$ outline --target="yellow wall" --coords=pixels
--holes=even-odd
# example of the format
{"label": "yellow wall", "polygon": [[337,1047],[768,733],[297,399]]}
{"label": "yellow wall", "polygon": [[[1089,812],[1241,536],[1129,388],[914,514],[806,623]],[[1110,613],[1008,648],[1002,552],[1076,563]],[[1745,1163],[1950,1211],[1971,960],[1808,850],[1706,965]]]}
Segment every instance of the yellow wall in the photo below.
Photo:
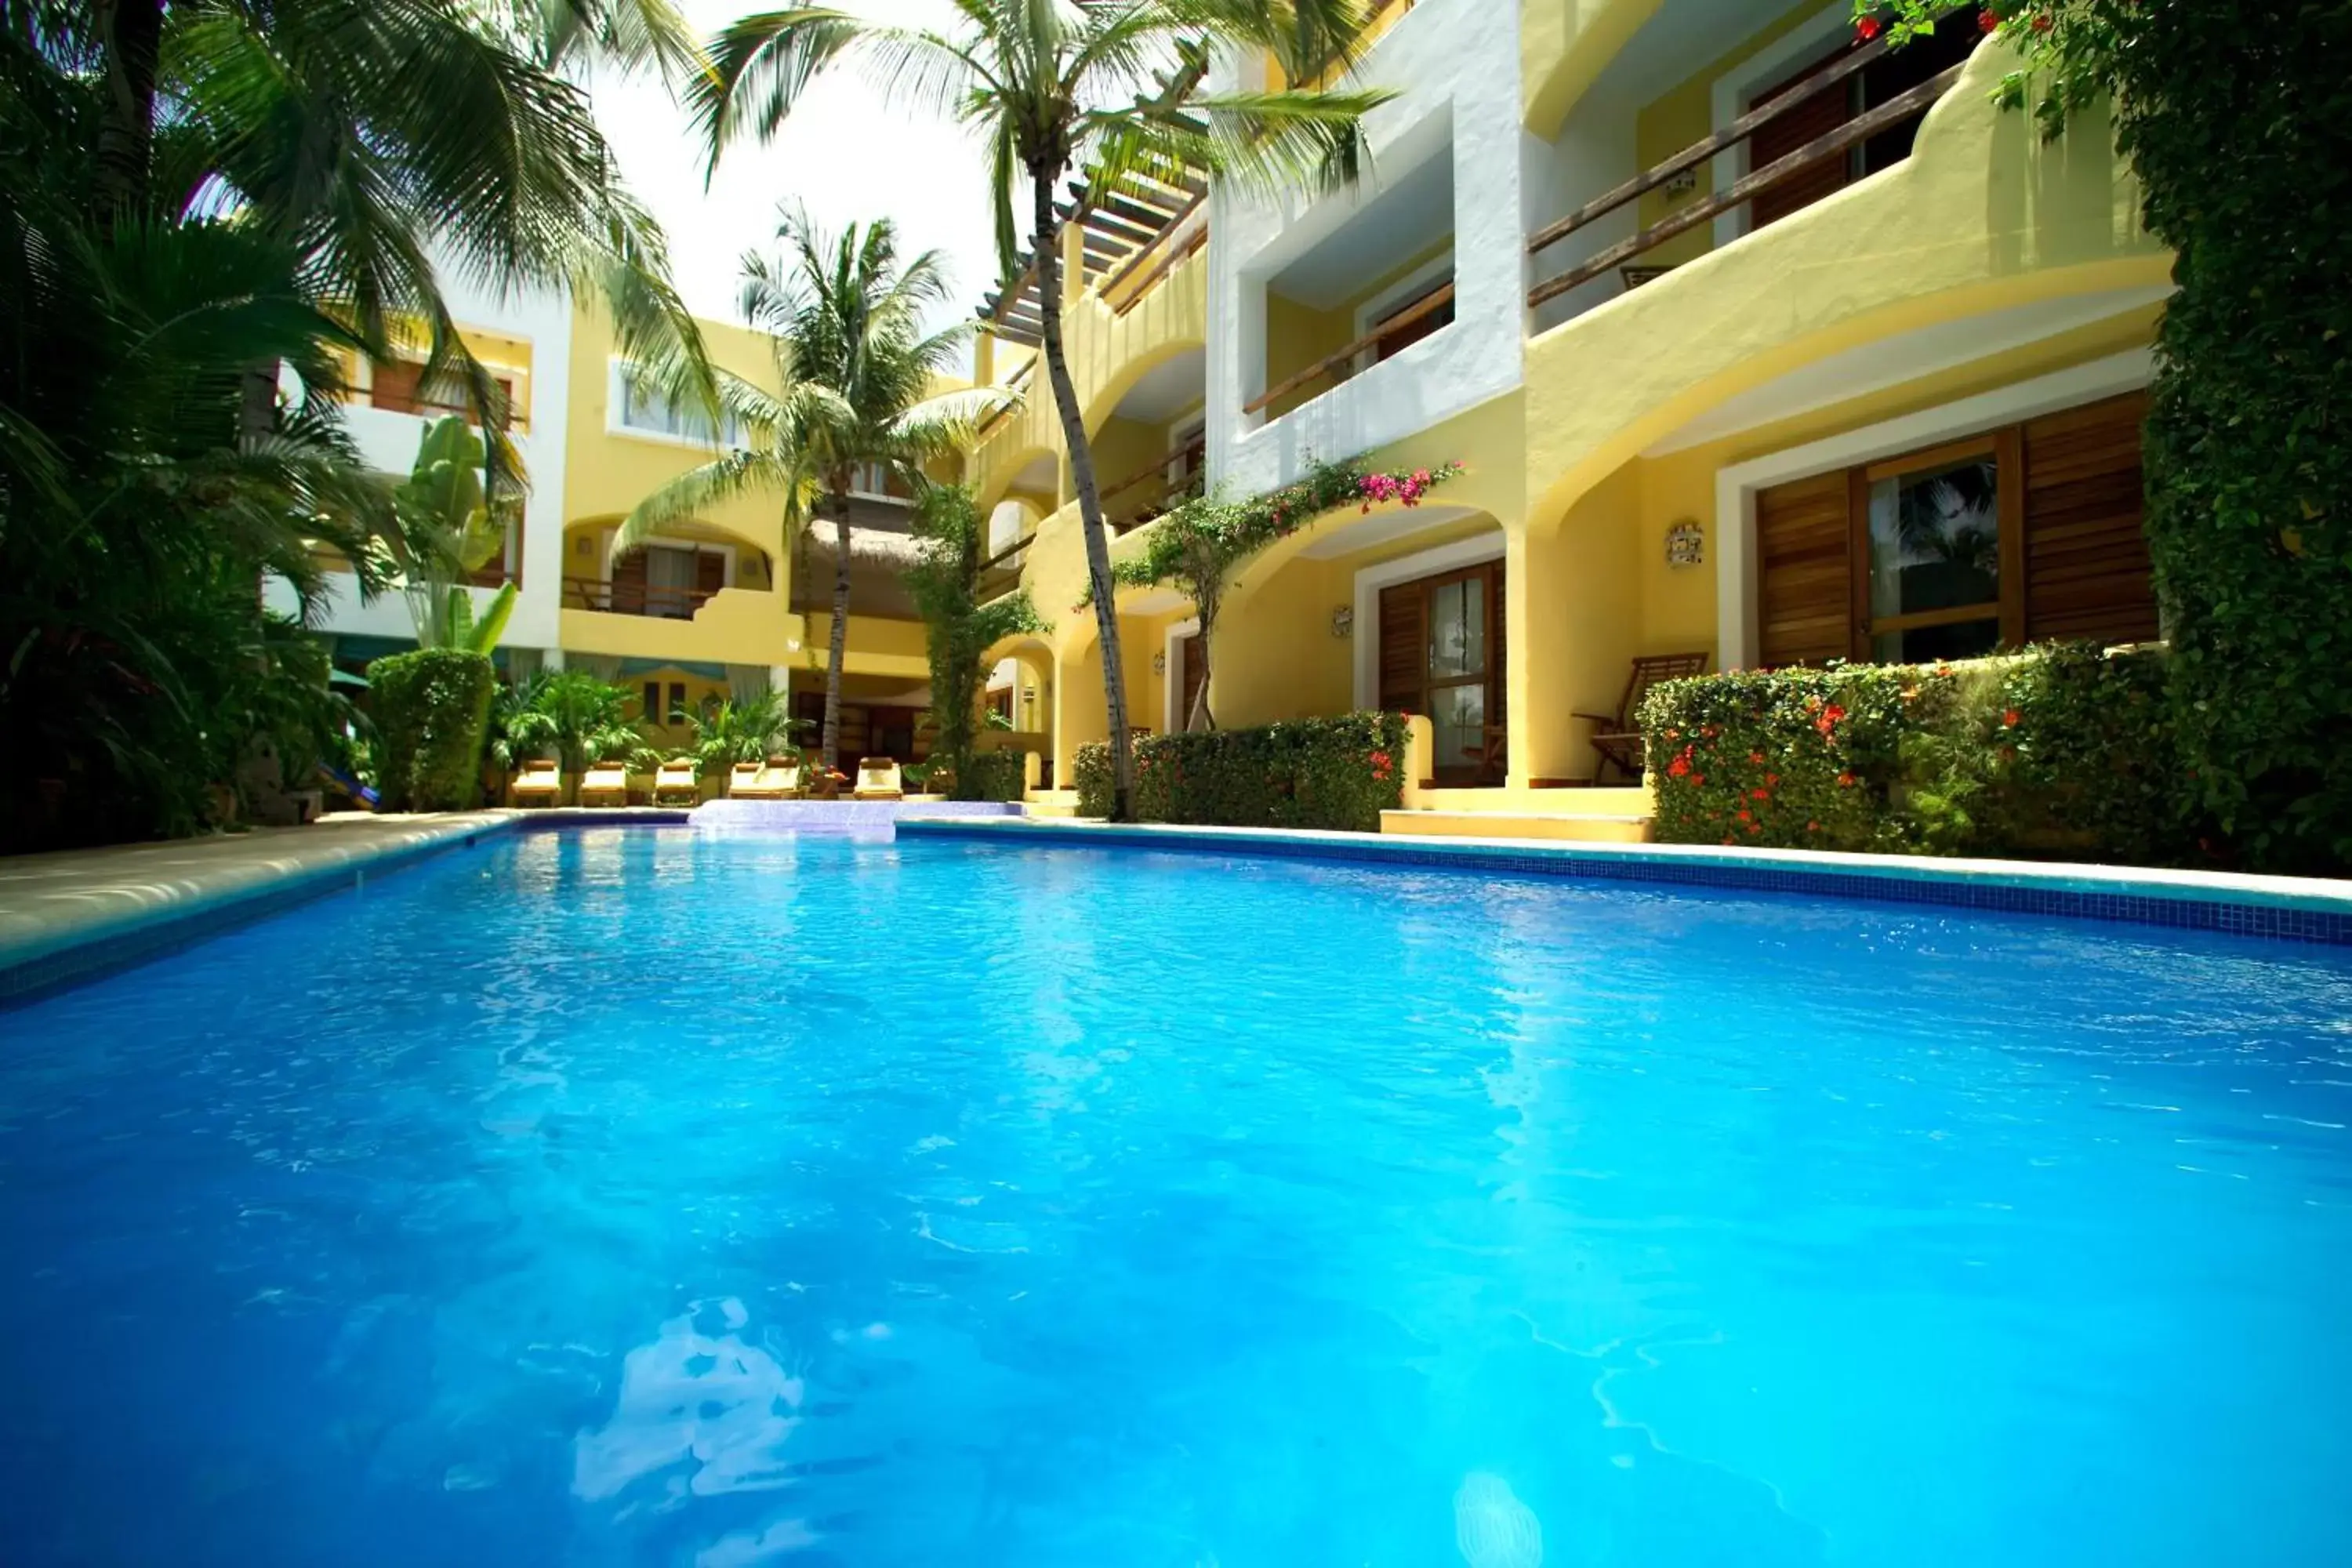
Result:
{"label": "yellow wall", "polygon": [[1528,131],[1543,142],[1555,138],[1574,105],[1591,86],[1629,38],[1658,10],[1662,0],[1521,0],[1522,88],[1525,123]]}
{"label": "yellow wall", "polygon": [[[1638,111],[1636,125],[1636,167],[1648,170],[1709,135],[1714,130],[1712,96],[1715,82],[1821,13],[1821,5],[1810,3],[1790,8],[1729,51],[1720,56]],[[1699,179],[1694,190],[1676,198],[1661,187],[1640,197],[1639,226],[1647,227],[1705,198],[1712,190],[1712,164],[1701,164],[1696,172]],[[1639,258],[1641,265],[1676,265],[1704,254],[1712,247],[1712,224],[1701,224]]]}
{"label": "yellow wall", "polygon": [[[929,679],[926,631],[922,622],[857,615],[850,615],[844,670],[845,674],[884,676],[920,682]],[[806,616],[802,653],[791,661],[803,668],[822,670],[829,655],[831,614],[814,611]]]}
{"label": "yellow wall", "polygon": [[[608,430],[613,332],[604,315],[583,305],[575,310],[571,361],[571,400],[567,436],[566,521],[627,515],[646,496],[716,455],[716,449],[673,439]],[[781,511],[778,498],[756,495],[738,499],[710,509],[699,521],[781,558]],[[705,321],[700,324],[713,361],[770,389],[778,385],[766,338],[749,330]]]}

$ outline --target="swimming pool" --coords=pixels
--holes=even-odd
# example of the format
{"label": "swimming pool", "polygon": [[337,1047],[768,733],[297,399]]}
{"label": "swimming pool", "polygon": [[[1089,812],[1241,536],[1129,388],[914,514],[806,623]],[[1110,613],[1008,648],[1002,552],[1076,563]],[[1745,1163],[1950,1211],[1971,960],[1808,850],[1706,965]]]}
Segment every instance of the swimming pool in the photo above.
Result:
{"label": "swimming pool", "polygon": [[2082,921],[1298,861],[605,830],[491,840],[0,1017],[0,1428],[8,1563],[1269,1565],[2307,1564],[2352,1560],[2352,1349],[2343,1332],[2352,1197],[2352,952]]}

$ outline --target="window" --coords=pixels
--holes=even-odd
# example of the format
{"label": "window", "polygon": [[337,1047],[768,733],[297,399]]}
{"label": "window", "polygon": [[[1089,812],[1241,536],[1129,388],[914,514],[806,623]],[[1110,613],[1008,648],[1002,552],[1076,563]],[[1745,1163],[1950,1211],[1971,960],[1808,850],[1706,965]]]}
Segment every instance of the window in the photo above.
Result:
{"label": "window", "polygon": [[1767,666],[1853,658],[1883,662],[1917,662],[1969,657],[2051,637],[2129,643],[2160,635],[2142,530],[2139,424],[2146,401],[2137,394],[2042,416],[1943,446],[1780,485],[1757,492],[1759,659]]}
{"label": "window", "polygon": [[[709,423],[697,412],[681,408],[656,390],[635,384],[625,365],[615,363],[614,401],[618,426],[635,432],[703,443],[712,443]],[[749,446],[747,429],[739,416],[729,411],[723,417],[719,439],[715,444],[740,449]]]}
{"label": "window", "polygon": [[859,464],[853,471],[851,489],[855,494],[895,500],[911,500],[911,489],[899,475],[884,465],[877,463]]}
{"label": "window", "polygon": [[662,721],[662,710],[660,706],[661,686],[658,681],[646,681],[641,688],[641,718],[648,722],[657,723]]}

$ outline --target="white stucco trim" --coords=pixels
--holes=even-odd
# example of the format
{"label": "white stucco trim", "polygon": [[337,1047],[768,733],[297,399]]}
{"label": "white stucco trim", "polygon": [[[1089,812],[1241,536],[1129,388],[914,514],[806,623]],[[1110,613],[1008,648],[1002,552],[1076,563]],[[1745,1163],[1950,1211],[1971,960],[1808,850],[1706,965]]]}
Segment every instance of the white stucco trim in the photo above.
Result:
{"label": "white stucco trim", "polygon": [[2153,351],[2137,349],[1717,469],[1713,545],[1717,567],[1717,668],[1751,668],[1758,659],[1756,495],[1760,489],[1888,457],[2131,391],[2147,384],[2153,372]]}
{"label": "white stucco trim", "polygon": [[1360,710],[1375,706],[1379,697],[1379,595],[1381,588],[1504,557],[1507,547],[1500,528],[1492,531],[1360,569],[1354,575],[1352,638],[1353,642],[1353,705]]}
{"label": "white stucco trim", "polygon": [[1162,734],[1177,733],[1182,715],[1177,713],[1181,693],[1182,668],[1179,644],[1200,632],[1200,622],[1196,616],[1171,626],[1165,633],[1163,653]]}
{"label": "white stucco trim", "polygon": [[[1822,53],[1843,38],[1853,25],[1853,6],[1840,0],[1741,61],[1712,84],[1712,129],[1720,132],[1748,109],[1748,100],[1755,91],[1793,73],[1807,56]],[[1712,159],[1713,192],[1719,195],[1750,172],[1749,143],[1744,140],[1738,146]],[[1748,207],[1744,205],[1720,214],[1713,220],[1713,245],[1719,249],[1747,233]]]}

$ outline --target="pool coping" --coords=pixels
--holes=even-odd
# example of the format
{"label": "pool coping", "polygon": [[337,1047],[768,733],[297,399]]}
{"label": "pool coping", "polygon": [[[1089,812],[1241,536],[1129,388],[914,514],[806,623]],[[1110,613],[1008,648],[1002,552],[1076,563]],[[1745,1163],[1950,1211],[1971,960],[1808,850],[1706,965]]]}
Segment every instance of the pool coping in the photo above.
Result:
{"label": "pool coping", "polygon": [[898,831],[913,837],[1063,844],[1444,867],[1616,881],[1809,893],[1866,901],[1943,905],[2216,931],[2286,942],[2352,946],[2352,881],[2100,865],[1496,837],[1423,837],[1306,830],[1111,824],[1083,819],[913,820],[901,821]]}
{"label": "pool coping", "polygon": [[58,852],[0,860],[0,1006],[12,1005],[163,955],[444,850],[475,844],[492,835],[621,825],[656,826],[686,825],[688,813],[666,808],[499,810],[393,816],[352,814],[300,827]]}

